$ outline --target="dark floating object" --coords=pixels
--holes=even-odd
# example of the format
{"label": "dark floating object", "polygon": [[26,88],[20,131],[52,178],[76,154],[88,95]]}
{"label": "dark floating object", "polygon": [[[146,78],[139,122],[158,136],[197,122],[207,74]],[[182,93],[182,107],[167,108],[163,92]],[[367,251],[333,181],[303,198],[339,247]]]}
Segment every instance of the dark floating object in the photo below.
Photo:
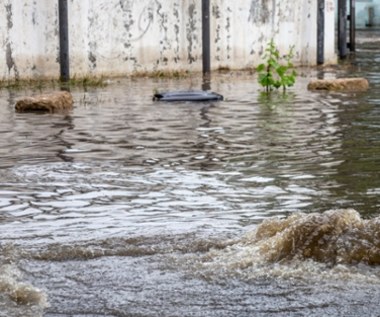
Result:
{"label": "dark floating object", "polygon": [[201,90],[196,90],[198,91],[178,91],[174,92],[156,93],[153,98],[153,100],[158,101],[168,101],[166,102],[175,101],[219,101],[223,100],[223,96],[219,94],[213,92],[209,92]]}

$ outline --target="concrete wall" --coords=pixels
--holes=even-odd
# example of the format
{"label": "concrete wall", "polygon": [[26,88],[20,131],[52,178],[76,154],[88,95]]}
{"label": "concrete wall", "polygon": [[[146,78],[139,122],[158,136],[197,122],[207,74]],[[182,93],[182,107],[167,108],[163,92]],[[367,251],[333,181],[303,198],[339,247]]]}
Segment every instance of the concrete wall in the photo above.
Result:
{"label": "concrete wall", "polygon": [[[201,0],[69,0],[71,75],[81,76],[96,75],[124,75],[140,71],[169,70],[185,70],[196,71],[201,70],[202,61],[201,24]],[[272,37],[285,54],[290,45],[295,45],[296,50],[295,63],[313,66],[316,62],[316,28],[317,0],[211,0],[212,9],[212,68],[225,67],[238,69],[255,66],[260,62],[263,51],[267,43]],[[0,7],[0,79],[48,77],[59,77],[58,54],[59,50],[58,27],[58,0],[40,0],[36,1],[14,0],[2,0]],[[326,0],[326,28],[332,31],[326,32],[325,55],[327,63],[335,62],[334,0]]]}

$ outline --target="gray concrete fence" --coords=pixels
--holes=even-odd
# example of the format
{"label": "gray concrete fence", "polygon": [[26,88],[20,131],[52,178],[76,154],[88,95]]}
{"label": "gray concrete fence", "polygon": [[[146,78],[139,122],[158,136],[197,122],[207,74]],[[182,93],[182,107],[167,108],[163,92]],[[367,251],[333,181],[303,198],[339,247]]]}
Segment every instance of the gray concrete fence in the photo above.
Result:
{"label": "gray concrete fence", "polygon": [[[70,71],[72,76],[124,76],[135,72],[168,71],[182,70],[197,71],[202,70],[202,0],[68,0],[69,41],[70,53]],[[223,67],[238,69],[253,67],[259,63],[266,45],[272,37],[284,54],[291,44],[295,46],[295,64],[312,65],[317,64],[317,1],[301,0],[211,0],[210,16],[211,26],[211,69]],[[39,78],[56,78],[60,77],[59,56],[59,33],[58,0],[40,0],[36,1],[14,0],[3,0],[0,5],[0,80]],[[324,55],[326,64],[336,62],[334,17],[335,5],[333,0],[325,0],[325,36]]]}

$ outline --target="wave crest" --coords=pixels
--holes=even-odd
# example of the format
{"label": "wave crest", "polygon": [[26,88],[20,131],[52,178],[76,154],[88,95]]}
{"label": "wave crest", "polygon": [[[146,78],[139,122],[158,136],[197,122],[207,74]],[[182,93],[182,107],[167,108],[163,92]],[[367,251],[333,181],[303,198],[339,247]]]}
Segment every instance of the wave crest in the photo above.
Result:
{"label": "wave crest", "polygon": [[40,290],[29,284],[20,282],[21,274],[19,270],[15,266],[11,264],[0,265],[0,293],[6,294],[11,300],[20,305],[29,305],[27,306],[36,305],[42,308],[47,306],[46,294]]}
{"label": "wave crest", "polygon": [[328,210],[322,214],[314,213],[308,214],[300,213],[294,214],[285,219],[272,218],[266,220],[261,224],[257,228],[254,232],[247,234],[242,240],[243,245],[256,245],[259,249],[259,253],[266,261],[273,262],[277,262],[294,259],[312,259],[316,261],[331,264],[355,264],[360,262],[370,265],[380,265],[380,217],[369,220],[363,220],[358,212],[352,209]]}

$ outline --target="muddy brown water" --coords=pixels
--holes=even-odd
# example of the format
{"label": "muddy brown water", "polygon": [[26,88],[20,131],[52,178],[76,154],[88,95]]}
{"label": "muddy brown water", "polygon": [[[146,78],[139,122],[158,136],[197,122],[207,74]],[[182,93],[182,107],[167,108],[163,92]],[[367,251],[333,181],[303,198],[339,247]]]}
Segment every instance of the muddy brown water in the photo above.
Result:
{"label": "muddy brown water", "polygon": [[302,71],[296,86],[285,95],[275,94],[269,99],[261,94],[254,77],[248,74],[213,74],[212,89],[224,95],[226,101],[213,103],[160,103],[151,101],[154,90],[200,89],[201,79],[162,80],[149,79],[121,80],[101,89],[74,90],[75,108],[68,114],[16,114],[13,108],[17,98],[35,92],[0,90],[0,317],[34,316],[58,317],[67,316],[327,316],[380,316],[380,222],[379,218],[380,170],[380,52],[361,48],[352,66],[323,70],[325,76],[366,76],[371,83],[370,91],[360,94],[309,92],[305,88],[310,77],[318,75],[315,71]]}

